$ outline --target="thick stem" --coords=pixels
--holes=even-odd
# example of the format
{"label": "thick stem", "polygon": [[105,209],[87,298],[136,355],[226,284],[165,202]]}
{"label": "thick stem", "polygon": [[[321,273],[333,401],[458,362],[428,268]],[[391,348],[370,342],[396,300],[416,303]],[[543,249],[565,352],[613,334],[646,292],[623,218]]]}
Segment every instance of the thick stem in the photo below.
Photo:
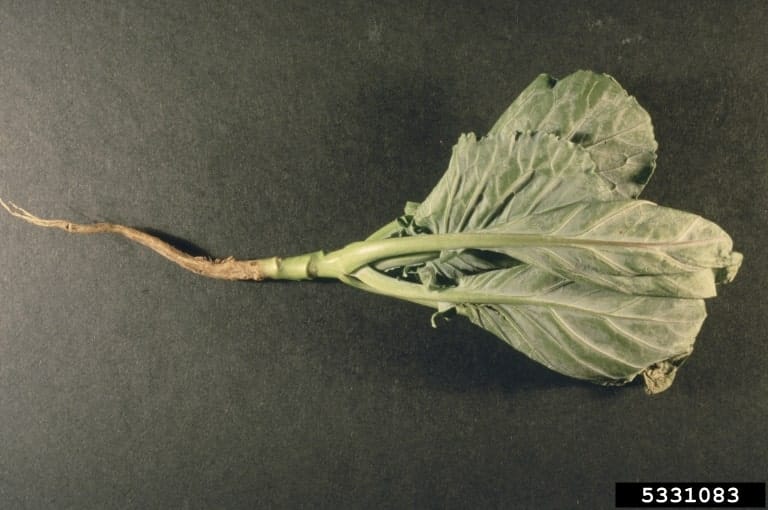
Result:
{"label": "thick stem", "polygon": [[329,253],[317,262],[317,275],[323,277],[338,277],[342,274],[352,274],[358,269],[376,262],[404,256],[427,260],[438,255],[440,250],[474,249],[489,249],[513,246],[551,245],[563,242],[555,238],[548,238],[539,235],[523,234],[494,234],[458,233],[456,234],[431,234],[371,240],[353,243],[341,249]]}
{"label": "thick stem", "polygon": [[322,254],[315,253],[283,259],[277,257],[248,260],[238,260],[232,257],[221,259],[214,259],[189,255],[160,239],[137,229],[118,224],[108,223],[79,224],[57,219],[42,219],[13,204],[7,204],[0,199],[0,204],[12,215],[34,225],[49,228],[57,228],[71,233],[88,234],[111,233],[125,237],[150,249],[187,270],[205,277],[228,280],[243,280],[286,279],[296,280],[312,278],[310,267],[313,260]]}

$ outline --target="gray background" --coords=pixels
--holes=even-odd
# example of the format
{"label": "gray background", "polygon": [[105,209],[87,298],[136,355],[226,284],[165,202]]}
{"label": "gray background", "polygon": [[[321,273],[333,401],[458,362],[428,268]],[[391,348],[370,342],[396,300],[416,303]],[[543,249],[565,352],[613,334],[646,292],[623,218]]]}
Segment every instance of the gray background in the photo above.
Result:
{"label": "gray background", "polygon": [[581,67],[613,74],[651,113],[660,145],[658,167],[644,198],[712,218],[731,234],[746,258],[740,276],[712,302],[694,354],[669,392],[649,399],[638,385],[611,390],[565,379],[540,367],[462,320],[434,331],[426,309],[328,283],[229,283],[197,278],[142,248],[111,236],[79,237],[32,227],[0,214],[0,505],[4,508],[612,508],[614,481],[764,481],[768,472],[765,286],[766,276],[768,49],[766,2],[615,2],[437,3],[267,2],[0,1],[0,195],[41,215],[83,221],[107,220],[161,230],[219,256],[255,257],[335,248],[365,236],[400,213],[404,201],[422,199],[441,175],[460,132],[484,133],[519,92],[541,71],[561,77]]}

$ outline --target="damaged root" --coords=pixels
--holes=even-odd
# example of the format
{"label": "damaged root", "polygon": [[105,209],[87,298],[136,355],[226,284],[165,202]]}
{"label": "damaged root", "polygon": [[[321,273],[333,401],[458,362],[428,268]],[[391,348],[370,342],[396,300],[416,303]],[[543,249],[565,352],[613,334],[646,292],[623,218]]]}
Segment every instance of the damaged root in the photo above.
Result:
{"label": "damaged root", "polygon": [[178,249],[159,238],[137,229],[118,224],[108,223],[77,224],[65,220],[40,218],[12,203],[7,203],[0,199],[0,205],[12,215],[34,225],[42,227],[60,229],[71,233],[84,234],[94,234],[107,233],[116,234],[127,238],[150,249],[187,270],[205,277],[228,280],[253,280],[258,281],[269,277],[269,267],[278,264],[277,259],[238,260],[232,257],[221,259],[211,259],[207,257],[193,256]]}

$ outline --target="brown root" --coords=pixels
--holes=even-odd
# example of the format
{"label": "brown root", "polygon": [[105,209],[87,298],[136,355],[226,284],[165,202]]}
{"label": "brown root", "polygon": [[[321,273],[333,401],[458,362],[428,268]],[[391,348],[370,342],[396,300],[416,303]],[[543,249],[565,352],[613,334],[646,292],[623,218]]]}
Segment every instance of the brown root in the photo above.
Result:
{"label": "brown root", "polygon": [[108,223],[77,224],[65,220],[40,218],[12,203],[7,203],[0,199],[0,205],[12,215],[34,225],[49,228],[57,228],[72,233],[87,234],[111,233],[125,237],[152,250],[187,270],[206,277],[229,280],[262,280],[269,277],[269,267],[278,263],[276,259],[238,260],[231,257],[220,259],[214,259],[189,255],[160,239],[137,229],[118,224]]}

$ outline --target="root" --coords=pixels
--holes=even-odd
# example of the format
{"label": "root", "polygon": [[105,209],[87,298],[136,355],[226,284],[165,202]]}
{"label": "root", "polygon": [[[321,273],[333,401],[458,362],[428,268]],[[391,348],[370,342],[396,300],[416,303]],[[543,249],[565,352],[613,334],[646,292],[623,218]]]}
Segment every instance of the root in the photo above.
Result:
{"label": "root", "polygon": [[12,203],[7,203],[0,199],[0,205],[12,215],[34,225],[49,228],[57,228],[71,233],[88,234],[110,233],[125,237],[150,249],[187,270],[200,275],[211,278],[229,280],[262,280],[270,276],[270,269],[280,263],[277,259],[236,260],[232,257],[221,259],[214,259],[192,256],[174,247],[161,239],[134,228],[118,224],[106,223],[79,224],[57,219],[42,219]]}

